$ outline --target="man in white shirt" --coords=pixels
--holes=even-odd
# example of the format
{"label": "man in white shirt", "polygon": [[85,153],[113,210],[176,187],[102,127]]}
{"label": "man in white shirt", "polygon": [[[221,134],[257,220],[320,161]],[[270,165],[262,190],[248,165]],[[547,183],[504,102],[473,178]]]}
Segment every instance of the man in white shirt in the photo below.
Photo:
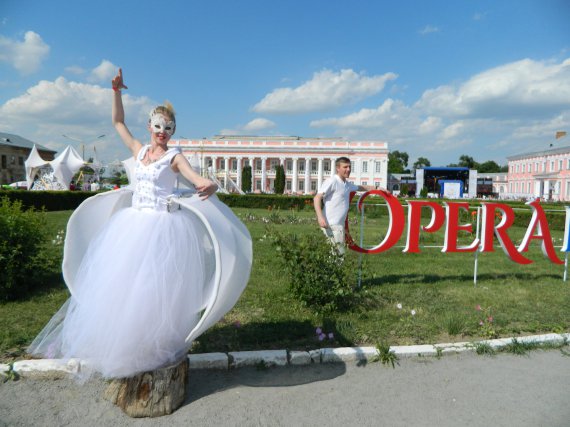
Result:
{"label": "man in white shirt", "polygon": [[[368,188],[361,186],[357,186],[348,181],[351,171],[351,165],[350,160],[346,157],[340,157],[335,162],[336,174],[332,176],[323,182],[314,198],[314,207],[316,212],[318,224],[334,246],[335,246],[340,254],[345,254],[345,236],[344,227],[345,221],[349,208],[349,201],[350,193],[354,191],[364,191]],[[322,206],[324,200],[324,209]]]}

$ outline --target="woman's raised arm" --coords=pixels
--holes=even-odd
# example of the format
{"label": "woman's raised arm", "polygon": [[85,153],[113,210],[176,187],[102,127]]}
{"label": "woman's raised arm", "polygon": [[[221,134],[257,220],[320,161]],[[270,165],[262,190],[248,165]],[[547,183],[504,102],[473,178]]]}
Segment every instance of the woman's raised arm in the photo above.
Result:
{"label": "woman's raised arm", "polygon": [[140,142],[134,138],[125,124],[124,119],[124,109],[122,101],[122,96],[121,89],[129,89],[124,85],[123,80],[122,70],[120,67],[118,73],[112,80],[113,97],[112,114],[112,121],[115,128],[122,140],[132,153],[135,158],[143,145]]}

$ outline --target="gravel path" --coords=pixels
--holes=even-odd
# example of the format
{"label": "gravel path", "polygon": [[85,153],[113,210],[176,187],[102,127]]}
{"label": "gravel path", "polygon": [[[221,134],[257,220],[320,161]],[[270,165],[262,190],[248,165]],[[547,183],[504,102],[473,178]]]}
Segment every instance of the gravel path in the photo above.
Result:
{"label": "gravel path", "polygon": [[51,380],[23,379],[0,384],[0,426],[276,426],[339,425],[385,426],[542,426],[555,427],[570,426],[570,357],[558,350],[532,352],[527,356],[499,355],[491,357],[467,353],[440,358],[413,358],[401,360],[395,369],[378,363],[361,366],[354,364],[326,364],[297,367],[292,366],[262,370],[243,368],[231,371],[191,371],[187,402],[172,415],[152,419],[132,419],[101,397],[106,384],[98,379],[81,386],[69,379]]}

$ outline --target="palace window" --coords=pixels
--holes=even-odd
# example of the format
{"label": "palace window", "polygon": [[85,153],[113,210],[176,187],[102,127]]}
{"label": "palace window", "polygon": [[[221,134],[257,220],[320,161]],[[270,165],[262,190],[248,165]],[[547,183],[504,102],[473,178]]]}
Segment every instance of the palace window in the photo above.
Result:
{"label": "palace window", "polygon": [[367,160],[363,160],[362,163],[362,173],[368,173],[368,162]]}
{"label": "palace window", "polygon": [[381,173],[381,162],[379,161],[375,161],[375,173]]}

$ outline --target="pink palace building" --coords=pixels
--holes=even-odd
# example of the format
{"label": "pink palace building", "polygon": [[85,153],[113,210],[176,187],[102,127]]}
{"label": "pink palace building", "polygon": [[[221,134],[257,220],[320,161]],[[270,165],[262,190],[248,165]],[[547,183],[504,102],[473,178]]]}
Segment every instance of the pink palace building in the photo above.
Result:
{"label": "pink palace building", "polygon": [[379,188],[387,188],[388,171],[388,146],[387,142],[369,141],[350,141],[342,139],[320,138],[305,138],[293,136],[230,136],[222,135],[209,139],[191,140],[183,139],[172,141],[170,145],[178,145],[193,165],[198,163],[201,171],[207,171],[221,182],[227,183],[228,179],[241,189],[243,166],[252,166],[252,187],[249,191],[269,193],[273,192],[276,166],[281,164],[284,168],[286,177],[285,192],[292,194],[314,194],[322,182],[335,173],[334,161],[341,156],[350,157],[352,165],[351,181],[358,185],[370,185]]}
{"label": "pink palace building", "polygon": [[508,157],[508,174],[507,178],[508,196],[512,198],[534,198],[539,197],[544,200],[555,201],[570,201],[570,145],[547,150],[528,153]]}

